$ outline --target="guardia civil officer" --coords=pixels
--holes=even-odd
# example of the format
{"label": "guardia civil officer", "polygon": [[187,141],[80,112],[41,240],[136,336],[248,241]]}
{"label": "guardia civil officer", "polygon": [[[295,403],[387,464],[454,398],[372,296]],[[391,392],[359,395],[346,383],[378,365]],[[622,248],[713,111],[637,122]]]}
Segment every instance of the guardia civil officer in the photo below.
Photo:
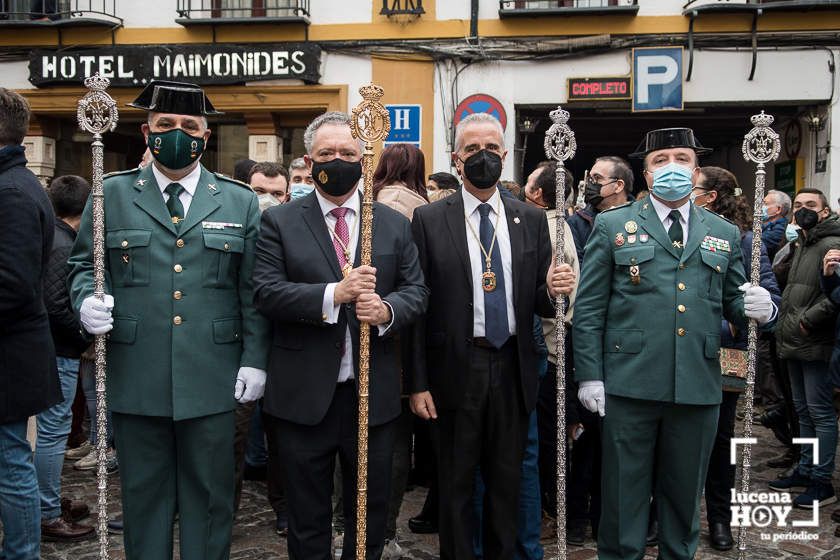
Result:
{"label": "guardia civil officer", "polygon": [[632,157],[642,158],[650,197],[599,214],[587,246],[576,306],[573,341],[580,401],[590,410],[604,416],[603,447],[602,508],[597,552],[601,560],[634,559],[643,557],[651,496],[655,496],[659,523],[659,557],[666,560],[694,558],[699,536],[699,504],[716,430],[721,393],[720,326],[722,317],[744,329],[747,317],[766,325],[777,312],[766,289],[746,284],[737,226],[691,203],[690,195],[698,174],[698,156],[711,151],[698,144],[690,128],[651,130]]}
{"label": "guardia civil officer", "polygon": [[180,532],[180,557],[185,560],[221,560],[229,557],[234,484],[233,445],[235,404],[262,397],[268,346],[268,323],[254,310],[251,276],[260,217],[257,196],[245,185],[208,171],[199,163],[210,136],[206,116],[218,114],[198,85],[157,81],[149,84],[131,106],[150,112],[141,129],[154,159],[152,165],[110,175],[104,180],[106,233],[106,302],[93,298],[93,255],[91,206],[86,207],[71,258],[70,295],[85,328],[93,334],[109,333],[107,389],[121,474],[126,558],[153,560],[172,558],[174,516],[178,513]]}

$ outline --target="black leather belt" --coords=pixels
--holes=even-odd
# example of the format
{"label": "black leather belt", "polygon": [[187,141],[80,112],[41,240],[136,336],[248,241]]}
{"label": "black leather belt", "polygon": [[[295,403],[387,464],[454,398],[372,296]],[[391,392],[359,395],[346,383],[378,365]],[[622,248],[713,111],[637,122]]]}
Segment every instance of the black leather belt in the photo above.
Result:
{"label": "black leather belt", "polygon": [[497,348],[492,344],[484,337],[474,337],[472,340],[473,345],[477,347],[492,350],[500,350],[510,345],[516,345],[516,336],[510,336],[503,346],[499,348]]}

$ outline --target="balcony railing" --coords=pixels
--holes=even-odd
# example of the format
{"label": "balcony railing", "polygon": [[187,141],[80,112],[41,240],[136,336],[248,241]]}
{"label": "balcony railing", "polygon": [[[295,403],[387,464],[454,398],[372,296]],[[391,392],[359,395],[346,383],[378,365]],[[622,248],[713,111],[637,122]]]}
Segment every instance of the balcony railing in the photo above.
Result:
{"label": "balcony railing", "polygon": [[295,22],[308,24],[310,16],[310,0],[177,0],[178,23],[184,25],[216,24],[223,23],[253,23],[257,24],[272,23]]}
{"label": "balcony railing", "polygon": [[499,0],[499,17],[510,17],[514,16],[527,17],[533,17],[543,15],[570,15],[593,14],[624,14],[635,15],[639,9],[637,0]]}
{"label": "balcony railing", "polygon": [[822,10],[835,10],[840,9],[840,0],[687,0],[683,6],[684,13],[719,12],[753,12],[760,10],[764,12],[775,11],[799,11]]}
{"label": "balcony railing", "polygon": [[117,26],[122,25],[122,19],[116,16],[115,0],[0,0],[0,26],[12,27],[49,26],[94,25]]}
{"label": "balcony railing", "polygon": [[382,0],[382,8],[379,15],[392,16],[408,15],[419,16],[425,13],[422,0]]}

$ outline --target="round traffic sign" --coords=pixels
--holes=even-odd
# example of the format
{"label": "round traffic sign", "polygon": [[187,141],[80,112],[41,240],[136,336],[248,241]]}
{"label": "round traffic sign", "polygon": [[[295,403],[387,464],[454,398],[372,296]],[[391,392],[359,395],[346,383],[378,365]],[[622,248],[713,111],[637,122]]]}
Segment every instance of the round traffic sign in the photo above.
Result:
{"label": "round traffic sign", "polygon": [[471,114],[478,113],[487,113],[498,119],[502,126],[503,130],[506,128],[507,119],[505,110],[500,102],[492,96],[484,94],[475,94],[467,97],[460,102],[456,109],[454,117],[454,123],[456,127],[460,121]]}

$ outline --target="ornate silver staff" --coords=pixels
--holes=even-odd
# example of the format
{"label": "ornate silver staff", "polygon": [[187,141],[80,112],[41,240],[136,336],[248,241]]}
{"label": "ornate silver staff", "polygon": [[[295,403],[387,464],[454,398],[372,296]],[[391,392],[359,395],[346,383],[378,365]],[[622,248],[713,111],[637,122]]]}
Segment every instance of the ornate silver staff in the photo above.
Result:
{"label": "ornate silver staff", "polygon": [[[742,146],[742,152],[745,160],[756,163],[752,250],[750,266],[750,283],[756,286],[760,284],[760,271],[762,207],[765,194],[765,164],[775,160],[780,152],[779,136],[771,127],[774,117],[763,111],[750,119],[753,127],[745,136]],[[754,387],[756,362],[757,322],[750,319],[748,326],[748,350],[747,375],[744,406],[745,406],[743,437],[748,438],[752,436]],[[751,444],[743,444],[741,459],[741,492],[749,493],[751,458]],[[738,539],[739,560],[746,560],[746,526],[742,523],[739,528]]]}
{"label": "ornate silver staff", "polygon": [[[555,304],[555,334],[554,341],[557,364],[556,371],[557,450],[556,505],[556,535],[559,560],[567,559],[566,540],[566,506],[565,502],[566,476],[566,454],[565,365],[565,305],[564,298],[558,297]],[[556,162],[555,225],[556,236],[554,249],[556,266],[560,266],[564,261],[565,229],[565,198],[566,183],[564,162],[574,156],[577,146],[573,132],[567,124],[570,114],[559,106],[549,114],[553,123],[546,133],[544,144],[546,156]]]}
{"label": "ornate silver staff", "polygon": [[[371,265],[372,241],[374,152],[374,144],[387,136],[390,129],[390,119],[388,111],[379,101],[384,94],[383,88],[374,84],[370,84],[359,89],[363,101],[352,110],[351,129],[354,137],[362,140],[365,144],[362,161],[364,190],[362,203],[360,240],[361,246],[361,266]],[[357,483],[356,556],[357,560],[364,560],[366,547],[367,479],[368,447],[368,411],[370,355],[370,324],[362,322],[360,326],[360,339],[358,423],[358,462]]]}
{"label": "ornate silver staff", "polygon": [[[103,152],[102,133],[115,130],[118,119],[118,113],[115,101],[106,91],[111,81],[97,73],[83,81],[89,91],[78,101],[77,118],[80,129],[93,134],[92,151],[92,191],[93,237],[94,296],[104,301],[104,232],[105,226],[103,180]],[[96,419],[97,441],[96,449],[97,465],[99,556],[100,560],[108,560],[107,501],[107,487],[106,456],[107,442],[106,417],[106,335],[96,335],[95,341]]]}

